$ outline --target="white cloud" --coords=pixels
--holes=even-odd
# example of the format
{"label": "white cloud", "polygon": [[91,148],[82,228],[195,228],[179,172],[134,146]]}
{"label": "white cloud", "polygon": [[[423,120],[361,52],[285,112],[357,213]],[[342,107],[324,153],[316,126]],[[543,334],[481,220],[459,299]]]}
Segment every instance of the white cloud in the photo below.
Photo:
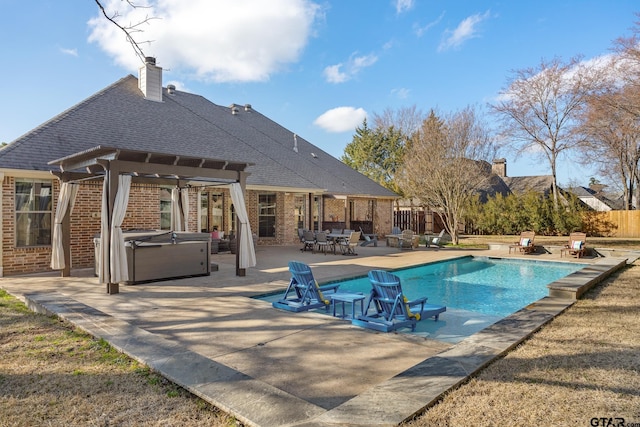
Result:
{"label": "white cloud", "polygon": [[[138,27],[142,30],[132,34],[146,55],[156,57],[159,66],[200,80],[220,82],[265,81],[274,73],[297,61],[313,33],[313,26],[323,13],[320,6],[310,0],[245,0],[241,2],[231,2],[223,0],[145,0],[139,0],[136,4],[149,6],[133,8],[120,0],[108,0],[103,2],[110,17],[117,12],[117,21],[123,25],[142,22],[149,17],[153,18]],[[120,65],[131,71],[136,71],[142,64],[120,29],[100,15],[88,21],[91,32],[89,40],[96,43]]]}
{"label": "white cloud", "polygon": [[445,12],[441,12],[443,13],[434,21],[432,21],[421,27],[416,25],[414,28],[415,28],[415,32],[418,37],[420,37],[433,27],[440,23],[443,18],[445,14]]}
{"label": "white cloud", "polygon": [[78,56],[78,52],[76,48],[71,49],[69,48],[59,48],[60,52],[66,55],[74,56],[76,57]]}
{"label": "white cloud", "polygon": [[397,15],[407,11],[412,9],[414,5],[414,0],[395,0],[395,6]]}
{"label": "white cloud", "polygon": [[349,59],[346,64],[341,63],[333,65],[327,66],[324,71],[325,78],[330,83],[342,83],[351,79],[359,73],[363,69],[376,63],[378,59],[377,55],[373,54],[358,56],[354,53]]}
{"label": "white cloud", "polygon": [[467,17],[459,24],[457,28],[452,31],[450,30],[445,31],[445,37],[438,47],[438,51],[444,51],[452,48],[456,48],[466,41],[477,36],[477,28],[479,24],[490,17],[490,11],[487,11],[483,14],[477,14]]}
{"label": "white cloud", "polygon": [[353,131],[360,125],[367,116],[365,109],[344,106],[331,109],[319,116],[314,122],[314,124],[328,132],[335,133],[340,133],[349,131]]}
{"label": "white cloud", "polygon": [[410,90],[406,88],[398,88],[396,89],[392,89],[391,91],[391,95],[399,99],[405,99],[409,97]]}

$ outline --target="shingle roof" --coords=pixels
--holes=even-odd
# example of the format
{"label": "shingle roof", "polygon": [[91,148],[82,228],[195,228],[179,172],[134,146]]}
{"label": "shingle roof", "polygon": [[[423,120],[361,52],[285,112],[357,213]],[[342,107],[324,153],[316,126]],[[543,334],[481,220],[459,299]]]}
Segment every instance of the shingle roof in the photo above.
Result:
{"label": "shingle roof", "polygon": [[54,170],[47,162],[101,145],[117,148],[253,163],[247,170],[250,174],[247,185],[265,186],[312,190],[324,190],[331,194],[397,197],[394,193],[359,173],[299,136],[295,137],[297,141],[297,153],[294,149],[294,133],[276,123],[252,108],[247,111],[242,106],[234,116],[230,108],[217,105],[201,96],[179,91],[169,94],[163,88],[163,102],[146,101],[138,87],[138,80],[133,76],[127,76],[102,90],[22,136],[0,151],[0,168],[32,170]]}

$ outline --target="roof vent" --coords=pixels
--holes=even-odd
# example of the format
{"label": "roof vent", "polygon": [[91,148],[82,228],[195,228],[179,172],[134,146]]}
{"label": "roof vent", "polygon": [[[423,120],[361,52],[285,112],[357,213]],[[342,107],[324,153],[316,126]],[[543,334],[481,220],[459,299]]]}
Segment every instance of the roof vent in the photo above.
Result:
{"label": "roof vent", "polygon": [[175,85],[171,84],[167,85],[167,92],[170,94],[174,94],[176,89]]}
{"label": "roof vent", "polygon": [[231,107],[232,116],[233,115],[237,115],[239,111],[239,108],[235,105]]}
{"label": "roof vent", "polygon": [[318,158],[318,157],[315,153],[311,152],[311,156],[314,158]]}
{"label": "roof vent", "polygon": [[297,154],[298,150],[297,136],[294,132],[293,136],[294,140],[294,145],[293,149]]}
{"label": "roof vent", "polygon": [[244,110],[248,112],[252,110],[252,108],[251,104],[245,104],[244,106]]}

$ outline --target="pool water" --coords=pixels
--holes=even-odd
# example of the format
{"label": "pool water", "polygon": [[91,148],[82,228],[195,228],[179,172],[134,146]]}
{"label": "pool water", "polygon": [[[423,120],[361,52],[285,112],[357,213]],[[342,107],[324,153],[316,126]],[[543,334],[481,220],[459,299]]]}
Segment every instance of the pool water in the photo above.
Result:
{"label": "pool water", "polygon": [[[452,260],[433,263],[391,271],[400,277],[404,293],[410,299],[427,296],[428,303],[446,306],[447,310],[441,314],[437,322],[432,317],[418,322],[414,333],[407,328],[398,332],[456,343],[532,303],[548,295],[547,285],[585,267],[587,264],[543,261],[506,259],[484,257],[465,257]],[[367,276],[338,282],[340,291],[370,293],[371,287]],[[280,297],[280,294],[261,299],[272,301]]]}
{"label": "pool water", "polygon": [[[489,315],[505,317],[549,294],[546,285],[583,268],[585,264],[544,262],[476,257],[467,257],[459,259],[428,264],[392,272],[400,278],[404,293],[410,299],[427,296],[430,303]],[[369,293],[371,286],[367,277],[339,282],[341,291]]]}

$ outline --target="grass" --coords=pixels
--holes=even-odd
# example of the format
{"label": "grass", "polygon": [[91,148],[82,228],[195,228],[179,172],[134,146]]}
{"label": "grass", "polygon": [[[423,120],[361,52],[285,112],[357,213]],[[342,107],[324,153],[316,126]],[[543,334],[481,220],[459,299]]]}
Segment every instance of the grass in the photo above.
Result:
{"label": "grass", "polygon": [[[624,418],[627,424],[640,422],[640,264],[634,264],[599,284],[574,305],[504,357],[494,362],[469,381],[444,396],[439,403],[405,424],[406,427],[470,425],[480,426],[524,425],[608,425],[601,420],[594,424],[592,418],[612,418]],[[56,318],[33,313],[17,300],[0,289],[0,427],[41,425],[56,426],[90,425],[95,426],[237,426],[239,422],[142,365],[113,349],[106,341],[95,339]],[[596,246],[640,249],[640,240],[619,241],[587,239]],[[463,245],[486,245],[482,238],[473,237],[462,240]],[[512,242],[513,235],[488,239],[492,242]],[[565,242],[556,238],[559,245]]]}
{"label": "grass", "polygon": [[231,426],[240,425],[234,418],[220,411],[111,347],[106,341],[95,339],[59,319],[31,312],[18,300],[0,289],[0,399],[0,426],[30,426],[34,425],[63,426],[91,425],[96,426]]}
{"label": "grass", "polygon": [[527,425],[620,425],[615,418],[624,418],[627,423],[640,423],[640,308],[640,265],[635,264],[616,274],[589,292],[573,306],[501,359],[493,363],[468,382],[447,394],[441,401],[411,422],[406,423],[406,427],[471,425],[478,426]]}

